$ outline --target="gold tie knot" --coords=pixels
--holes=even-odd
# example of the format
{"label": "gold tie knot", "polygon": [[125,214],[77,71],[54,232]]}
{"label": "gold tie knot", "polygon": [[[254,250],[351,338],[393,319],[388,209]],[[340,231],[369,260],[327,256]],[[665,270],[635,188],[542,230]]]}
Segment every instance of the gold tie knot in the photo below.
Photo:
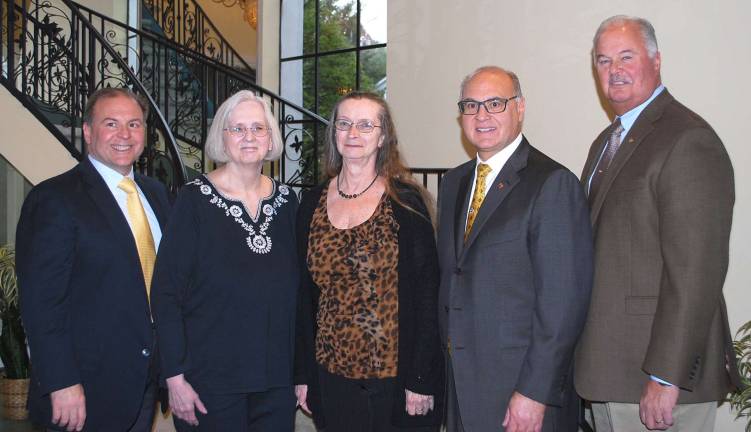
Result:
{"label": "gold tie knot", "polygon": [[475,181],[475,188],[470,207],[467,220],[464,239],[466,243],[472,228],[475,219],[486,194],[486,186],[485,181],[487,177],[492,170],[489,164],[481,163],[477,165],[477,173]]}
{"label": "gold tie knot", "polygon": [[483,186],[486,178],[491,171],[492,170],[489,164],[481,163],[477,165],[477,178],[478,176],[477,183],[482,182]]}
{"label": "gold tie knot", "polygon": [[128,177],[124,177],[118,185],[118,189],[119,188],[129,194],[137,193],[136,183],[130,178]]}

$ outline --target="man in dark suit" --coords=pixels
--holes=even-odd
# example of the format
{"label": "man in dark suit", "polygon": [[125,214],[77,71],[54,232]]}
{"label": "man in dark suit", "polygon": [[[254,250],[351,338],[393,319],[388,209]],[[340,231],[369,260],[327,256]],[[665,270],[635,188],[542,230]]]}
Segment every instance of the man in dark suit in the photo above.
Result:
{"label": "man in dark suit", "polygon": [[593,59],[601,90],[617,119],[594,140],[581,179],[588,191],[595,242],[595,279],[588,319],[576,354],[576,387],[581,396],[591,401],[597,432],[659,430],[708,432],[714,429],[717,404],[738,380],[722,289],[728,263],[728,246],[734,198],[733,170],[725,147],[707,122],[674,99],[661,83],[660,70],[661,59],[652,25],[642,18],[615,16],[603,22],[594,37]]}
{"label": "man in dark suit", "polygon": [[447,425],[449,432],[502,431],[576,431],[578,403],[572,385],[572,359],[574,346],[584,321],[590,294],[592,271],[591,235],[585,196],[577,179],[572,173],[530,145],[521,133],[525,104],[517,75],[496,67],[483,67],[470,74],[462,83],[459,106],[463,134],[477,151],[477,158],[445,173],[439,193],[439,230],[438,237],[441,278],[439,313],[442,337],[447,346],[449,370]]}
{"label": "man in dark suit", "polygon": [[28,334],[32,366],[29,402],[31,418],[52,430],[125,431],[150,431],[153,420],[156,388],[153,363],[154,341],[147,294],[155,251],[158,246],[169,205],[165,188],[156,181],[133,172],[133,164],[144,149],[147,106],[142,99],[125,89],[104,89],[93,94],[87,103],[83,128],[88,156],[72,170],[43,182],[34,187],[24,203],[17,231],[17,266],[23,323]]}

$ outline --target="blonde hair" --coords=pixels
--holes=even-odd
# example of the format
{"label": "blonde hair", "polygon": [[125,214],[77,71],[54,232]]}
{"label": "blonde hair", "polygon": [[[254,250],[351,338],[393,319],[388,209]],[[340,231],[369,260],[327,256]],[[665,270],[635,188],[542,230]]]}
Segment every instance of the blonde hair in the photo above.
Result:
{"label": "blonde hair", "polygon": [[248,90],[241,90],[223,102],[216,112],[207,136],[204,148],[207,157],[215,162],[222,163],[228,162],[229,158],[225,150],[223,129],[229,126],[227,122],[233,111],[238,105],[244,102],[255,102],[260,104],[264,111],[265,117],[265,121],[270,130],[271,149],[264,159],[268,161],[277,160],[281,155],[283,151],[283,143],[278,123],[271,111],[269,103],[263,98]]}

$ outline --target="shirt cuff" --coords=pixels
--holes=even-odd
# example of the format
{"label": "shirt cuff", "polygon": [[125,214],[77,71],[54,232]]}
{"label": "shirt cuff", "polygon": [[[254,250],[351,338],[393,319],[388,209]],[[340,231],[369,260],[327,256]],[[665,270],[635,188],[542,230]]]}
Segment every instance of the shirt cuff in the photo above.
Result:
{"label": "shirt cuff", "polygon": [[650,375],[650,379],[664,386],[672,387],[674,385],[653,375]]}

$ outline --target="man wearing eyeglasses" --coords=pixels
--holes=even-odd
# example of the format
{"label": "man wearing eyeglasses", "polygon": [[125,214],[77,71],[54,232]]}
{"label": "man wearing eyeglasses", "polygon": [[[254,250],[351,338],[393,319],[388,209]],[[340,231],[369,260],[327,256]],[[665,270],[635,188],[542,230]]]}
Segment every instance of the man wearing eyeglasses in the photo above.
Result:
{"label": "man wearing eyeglasses", "polygon": [[501,68],[489,66],[478,69],[465,78],[461,85],[460,118],[464,135],[476,151],[476,157],[444,174],[439,195],[439,222],[438,245],[442,276],[439,303],[440,326],[449,364],[447,412],[448,432],[501,431],[576,431],[578,401],[572,386],[572,359],[574,347],[585,319],[592,279],[592,244],[586,199],[575,175],[530,145],[521,132],[525,111],[525,102],[517,75]]}
{"label": "man wearing eyeglasses", "polygon": [[717,400],[723,400],[730,387],[740,381],[733,351],[722,289],[728,263],[728,246],[734,198],[733,168],[721,140],[704,120],[674,99],[660,81],[661,58],[652,24],[640,17],[615,16],[603,21],[595,35],[592,56],[601,90],[615,116],[614,122],[597,137],[591,147],[581,180],[588,191],[595,242],[595,275],[592,304],[576,357],[576,387],[581,396],[591,401],[597,432],[659,430],[708,432],[714,429]]}

